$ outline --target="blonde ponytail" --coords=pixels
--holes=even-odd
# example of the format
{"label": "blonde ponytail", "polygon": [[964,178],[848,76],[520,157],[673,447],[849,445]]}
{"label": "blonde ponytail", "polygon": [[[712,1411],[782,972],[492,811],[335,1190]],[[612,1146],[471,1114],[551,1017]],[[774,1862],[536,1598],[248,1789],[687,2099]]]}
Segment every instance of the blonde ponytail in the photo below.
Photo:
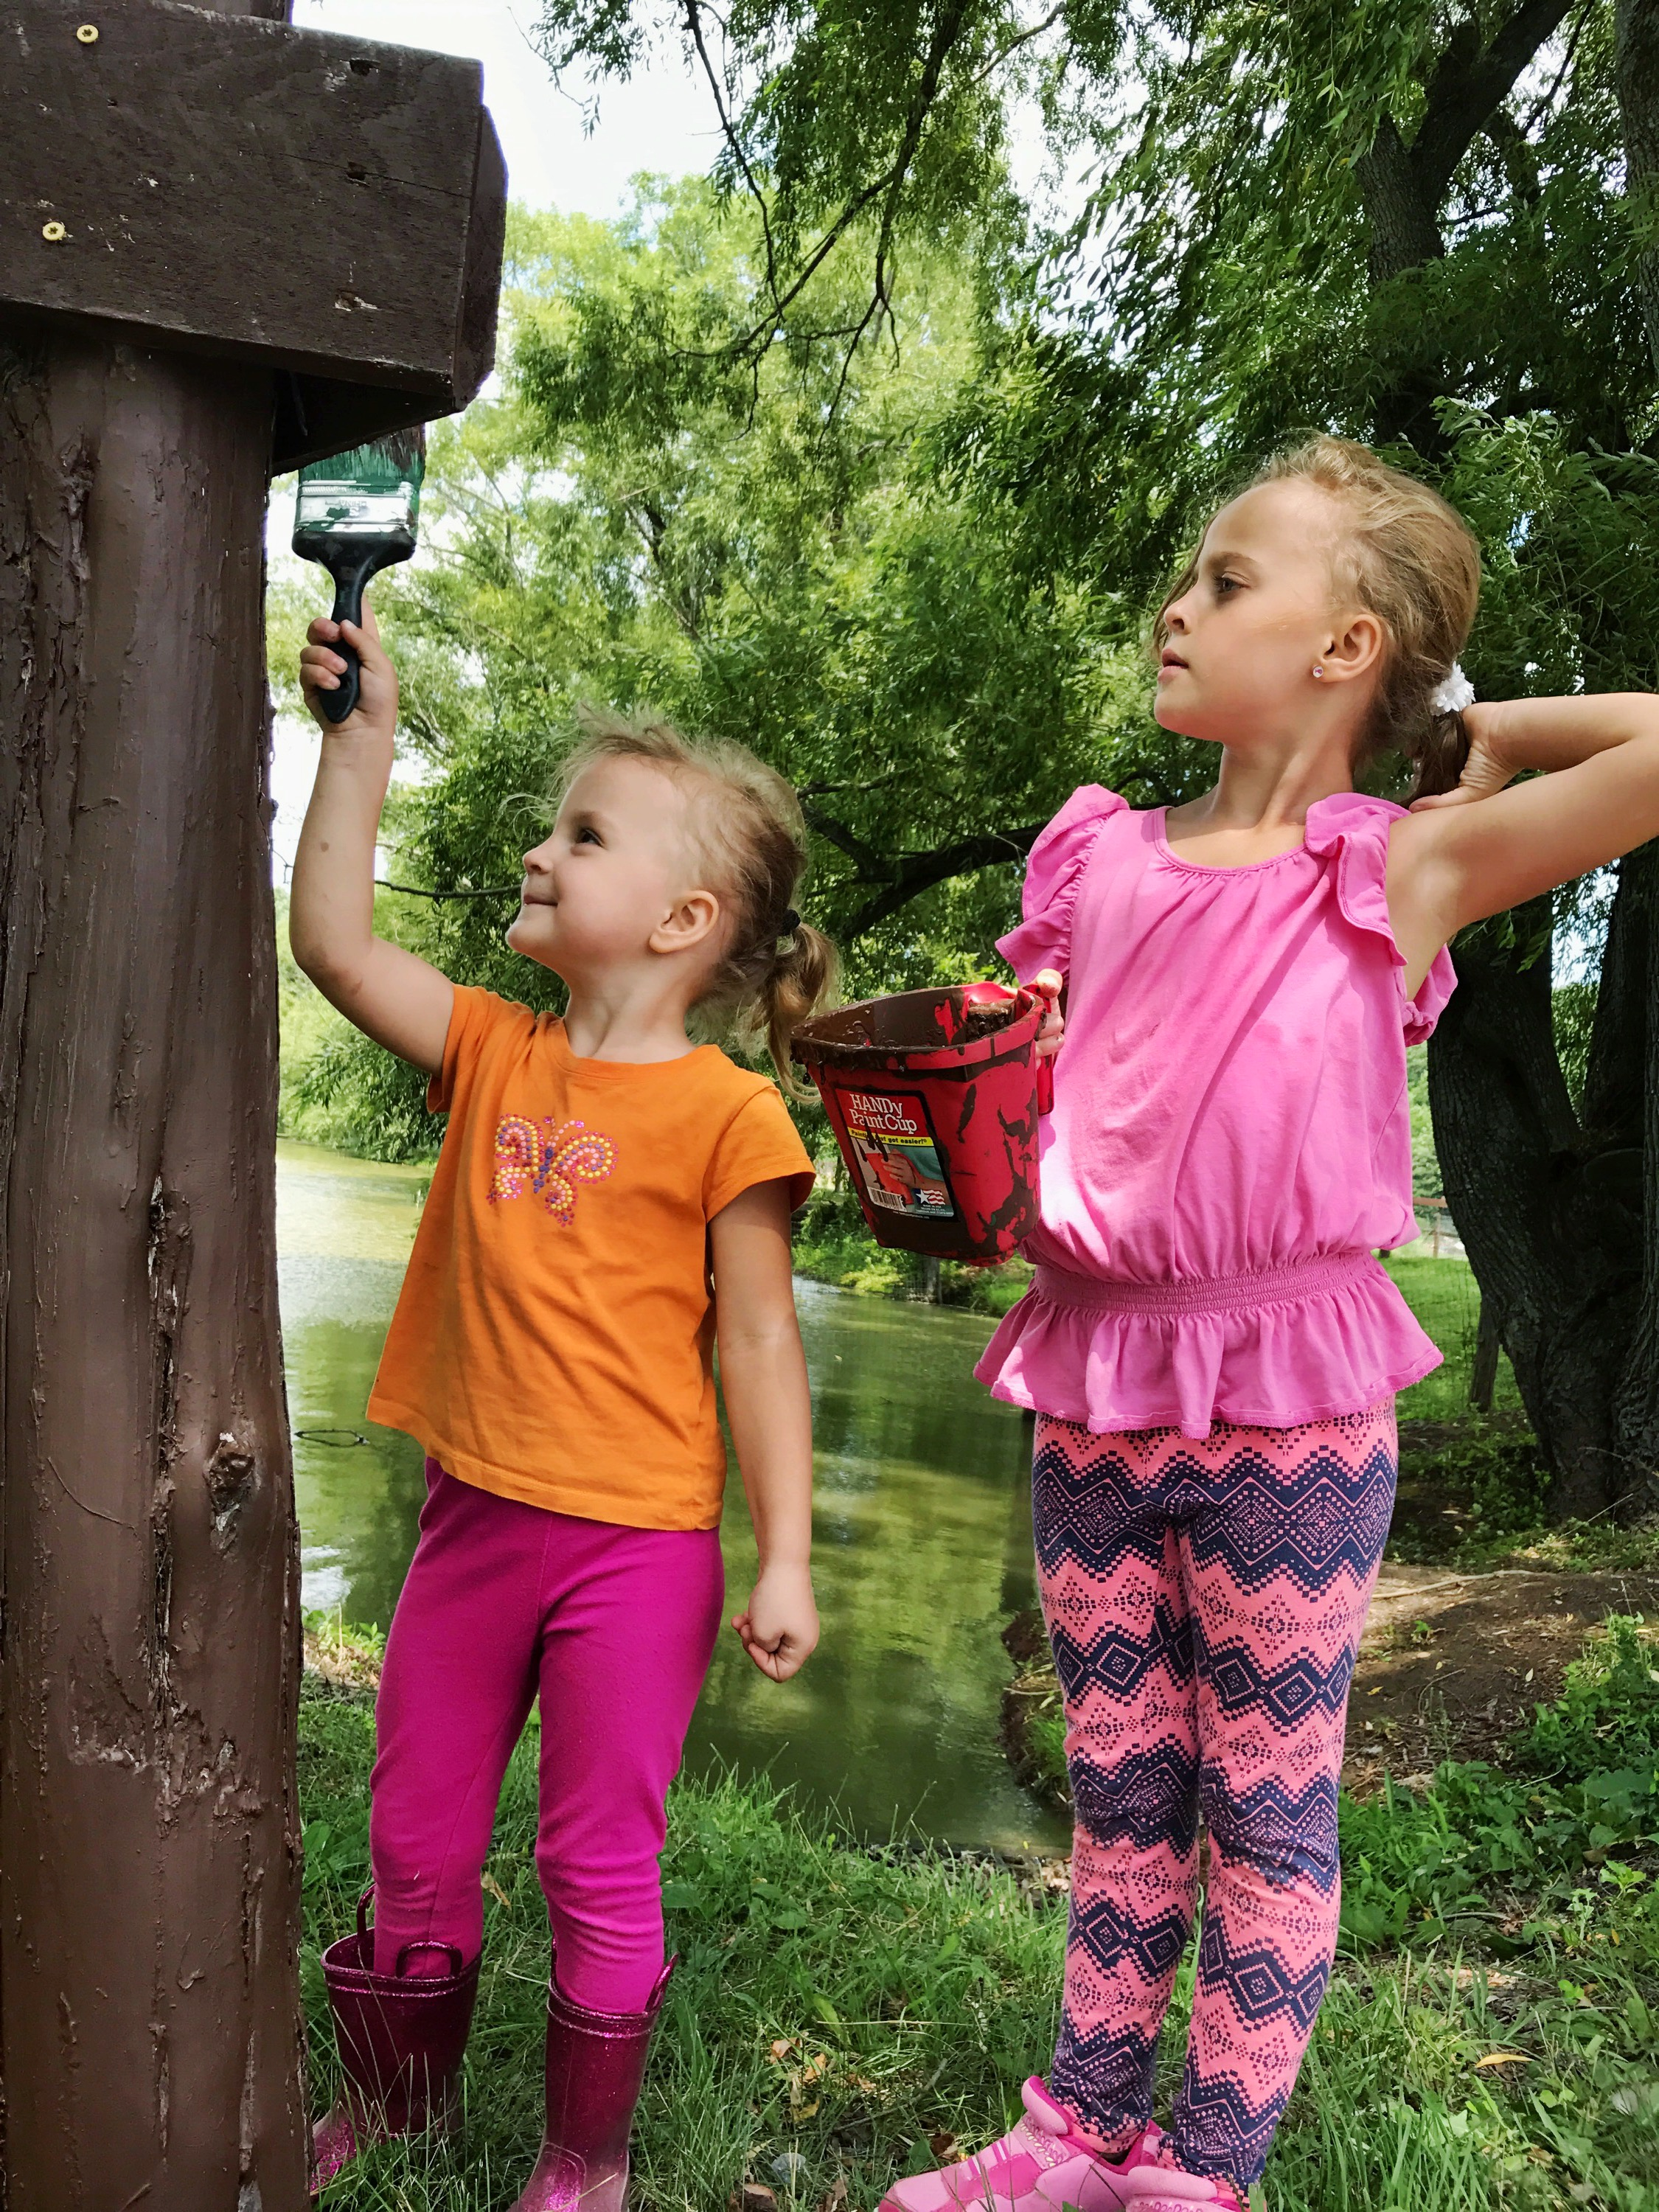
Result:
{"label": "blonde ponytail", "polygon": [[839,963],[836,947],[828,938],[811,925],[798,920],[788,938],[778,945],[772,966],[757,994],[753,1030],[763,1032],[783,1088],[801,1103],[817,1099],[817,1091],[795,1075],[789,1054],[795,1030],[830,998],[837,979]]}

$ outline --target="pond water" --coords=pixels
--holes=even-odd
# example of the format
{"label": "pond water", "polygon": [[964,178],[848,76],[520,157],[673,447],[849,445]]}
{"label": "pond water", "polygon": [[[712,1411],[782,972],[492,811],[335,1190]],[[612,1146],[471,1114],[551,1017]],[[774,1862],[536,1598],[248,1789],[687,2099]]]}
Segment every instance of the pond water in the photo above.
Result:
{"label": "pond water", "polygon": [[[997,1742],[1000,1692],[1009,1668],[998,1638],[1006,1613],[1034,1600],[1029,1480],[1030,1426],[969,1379],[991,1324],[977,1317],[796,1284],[812,1389],[816,1444],[815,1577],[824,1633],[817,1654],[794,1681],[779,1686],[758,1674],[728,1634],[722,1641],[694,1722],[686,1759],[693,1771],[719,1761],[791,1784],[868,1837],[904,1829],[955,1843],[1008,1849],[1065,1844],[1066,1828],[1014,1784]],[[425,1171],[379,1165],[286,1141],[278,1146],[277,1185],[281,1294],[307,1606],[360,1623],[387,1623],[416,1540],[423,1455],[412,1438],[368,1424],[363,1408],[416,1221]],[[754,1545],[734,1468],[722,1537],[731,1597],[746,1595],[754,1571]]]}

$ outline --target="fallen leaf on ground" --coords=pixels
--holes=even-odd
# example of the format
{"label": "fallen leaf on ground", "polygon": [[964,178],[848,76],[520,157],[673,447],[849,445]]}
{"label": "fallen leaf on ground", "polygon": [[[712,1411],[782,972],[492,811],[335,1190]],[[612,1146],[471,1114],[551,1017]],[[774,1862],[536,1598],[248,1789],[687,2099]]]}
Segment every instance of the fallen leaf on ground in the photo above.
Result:
{"label": "fallen leaf on ground", "polygon": [[937,2131],[930,2134],[928,2140],[931,2153],[942,2165],[951,2162],[957,2157],[957,2140],[954,2134],[947,2131]]}
{"label": "fallen leaf on ground", "polygon": [[1481,2070],[1510,2064],[1531,2063],[1528,2054],[1510,2051],[1488,2053],[1477,2061],[1474,2070]]}

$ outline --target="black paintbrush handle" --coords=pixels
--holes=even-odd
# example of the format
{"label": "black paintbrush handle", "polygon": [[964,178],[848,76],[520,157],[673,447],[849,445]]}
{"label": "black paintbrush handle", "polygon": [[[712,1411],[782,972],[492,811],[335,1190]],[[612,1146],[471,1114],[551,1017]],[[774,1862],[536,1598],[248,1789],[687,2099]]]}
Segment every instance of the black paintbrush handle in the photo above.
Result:
{"label": "black paintbrush handle", "polygon": [[[362,625],[363,592],[369,580],[384,562],[378,549],[366,549],[362,556],[335,568],[336,597],[332,612],[332,620]],[[317,694],[324,714],[331,723],[340,724],[353,712],[358,703],[360,685],[360,660],[356,649],[343,638],[337,638],[331,648],[346,662],[337,690]]]}

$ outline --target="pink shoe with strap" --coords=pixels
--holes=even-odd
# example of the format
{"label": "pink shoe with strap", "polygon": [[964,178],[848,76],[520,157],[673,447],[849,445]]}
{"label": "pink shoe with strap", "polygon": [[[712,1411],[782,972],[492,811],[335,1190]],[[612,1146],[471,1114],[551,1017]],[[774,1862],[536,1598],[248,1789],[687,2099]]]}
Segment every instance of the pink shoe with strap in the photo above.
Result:
{"label": "pink shoe with strap", "polygon": [[1194,2206],[1208,2207],[1211,2212],[1244,2212],[1243,2203],[1229,2183],[1220,2178],[1193,2175],[1176,2166],[1166,2141],[1125,2179],[1121,2192],[1128,2212],[1191,2212]]}
{"label": "pink shoe with strap", "polygon": [[907,2178],[895,2185],[883,2200],[881,2212],[1122,2212],[1127,2202],[1126,2178],[1156,2156],[1161,2132],[1151,2126],[1119,2160],[1108,2159],[1052,2097],[1041,2078],[1030,2077],[1021,2092],[1026,2115],[1012,2130],[975,2155],[945,2168]]}

